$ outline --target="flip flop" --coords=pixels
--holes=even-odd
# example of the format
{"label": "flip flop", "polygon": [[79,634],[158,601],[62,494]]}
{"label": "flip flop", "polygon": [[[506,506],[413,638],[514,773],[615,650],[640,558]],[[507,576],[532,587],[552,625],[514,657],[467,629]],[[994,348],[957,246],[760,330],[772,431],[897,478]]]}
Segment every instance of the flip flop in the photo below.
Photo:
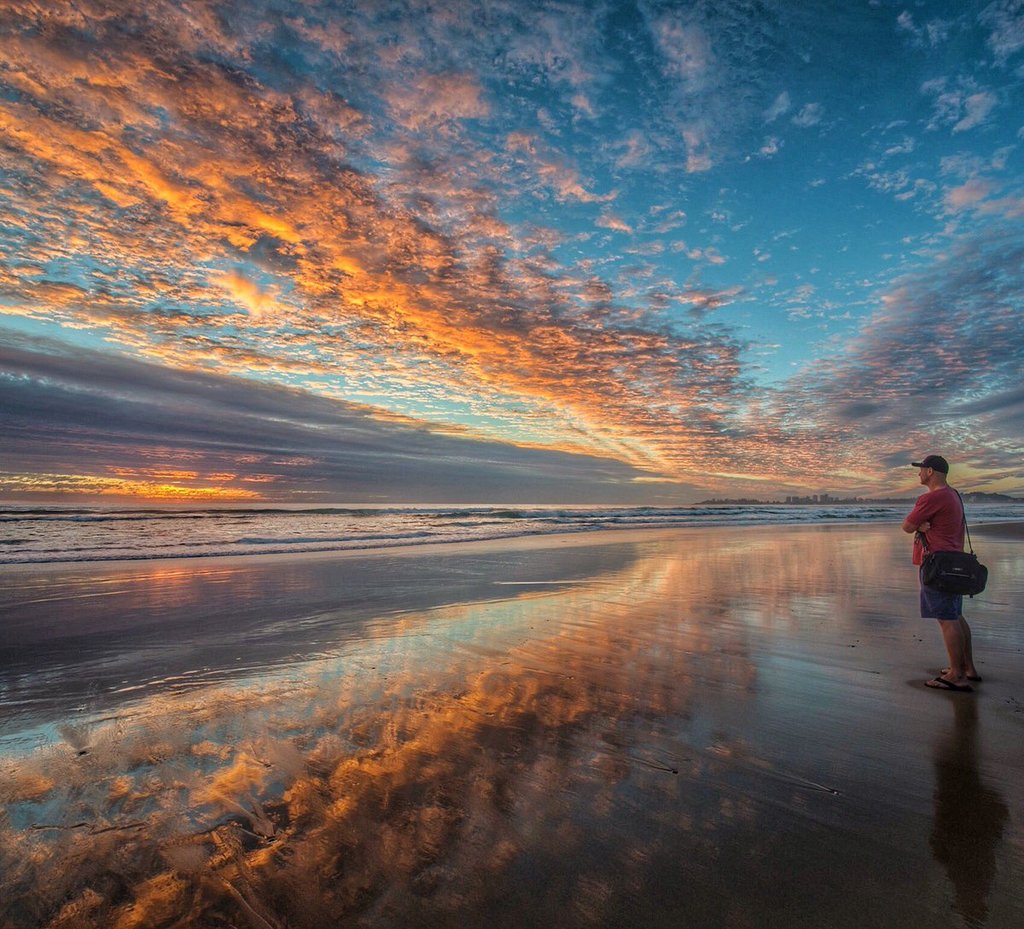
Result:
{"label": "flip flop", "polygon": [[959,685],[941,677],[937,677],[927,682],[925,686],[935,689],[941,689],[956,692],[973,692],[973,688],[969,685]]}
{"label": "flip flop", "polygon": [[[967,675],[967,680],[974,682],[980,682],[983,680],[981,676],[977,676]],[[950,668],[945,668],[940,671],[940,676],[945,674],[949,672]]]}

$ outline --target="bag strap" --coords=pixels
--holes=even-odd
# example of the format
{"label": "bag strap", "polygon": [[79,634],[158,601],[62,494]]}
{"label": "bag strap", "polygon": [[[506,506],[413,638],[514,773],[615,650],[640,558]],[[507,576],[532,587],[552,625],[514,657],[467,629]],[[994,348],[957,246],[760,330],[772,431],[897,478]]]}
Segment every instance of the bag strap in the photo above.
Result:
{"label": "bag strap", "polygon": [[957,495],[961,503],[963,518],[963,525],[967,540],[970,553],[973,555],[974,551],[970,536],[969,529],[966,518],[966,508],[963,499],[958,490],[952,488]]}

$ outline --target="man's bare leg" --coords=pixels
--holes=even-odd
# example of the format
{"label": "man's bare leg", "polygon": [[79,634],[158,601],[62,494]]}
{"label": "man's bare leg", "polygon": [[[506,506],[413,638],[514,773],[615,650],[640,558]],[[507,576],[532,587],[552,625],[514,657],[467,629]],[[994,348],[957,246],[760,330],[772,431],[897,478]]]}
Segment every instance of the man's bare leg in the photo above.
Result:
{"label": "man's bare leg", "polygon": [[[964,654],[966,674],[969,678],[976,679],[981,679],[973,660],[972,639],[970,628],[965,618],[961,615],[957,621],[961,629],[964,643]],[[942,670],[941,675],[946,677],[952,680],[951,667],[947,667]]]}
{"label": "man's bare leg", "polygon": [[937,620],[939,625],[950,662],[948,670],[942,675],[943,679],[960,686],[968,686],[966,649],[968,641],[965,632],[966,621],[961,617],[955,621],[947,620]]}

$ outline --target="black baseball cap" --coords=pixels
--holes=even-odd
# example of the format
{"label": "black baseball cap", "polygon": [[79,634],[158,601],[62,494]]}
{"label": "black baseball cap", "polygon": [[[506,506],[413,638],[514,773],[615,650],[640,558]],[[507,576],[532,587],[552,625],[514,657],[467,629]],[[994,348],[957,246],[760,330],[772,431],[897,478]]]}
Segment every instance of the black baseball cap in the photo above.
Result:
{"label": "black baseball cap", "polygon": [[922,461],[910,463],[914,467],[921,467],[930,468],[936,471],[947,475],[949,471],[949,465],[944,457],[936,455],[927,455]]}

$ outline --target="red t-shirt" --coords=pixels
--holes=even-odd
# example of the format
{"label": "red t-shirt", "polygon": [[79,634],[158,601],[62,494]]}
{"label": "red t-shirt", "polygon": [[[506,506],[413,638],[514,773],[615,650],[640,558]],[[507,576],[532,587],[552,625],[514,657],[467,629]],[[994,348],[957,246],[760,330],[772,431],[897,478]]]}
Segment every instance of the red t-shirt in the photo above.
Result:
{"label": "red t-shirt", "polygon": [[912,524],[918,525],[926,521],[931,523],[923,544],[921,533],[915,533],[912,559],[914,565],[921,565],[925,551],[962,551],[964,542],[964,517],[962,505],[956,491],[947,485],[927,492],[920,496],[907,519]]}

